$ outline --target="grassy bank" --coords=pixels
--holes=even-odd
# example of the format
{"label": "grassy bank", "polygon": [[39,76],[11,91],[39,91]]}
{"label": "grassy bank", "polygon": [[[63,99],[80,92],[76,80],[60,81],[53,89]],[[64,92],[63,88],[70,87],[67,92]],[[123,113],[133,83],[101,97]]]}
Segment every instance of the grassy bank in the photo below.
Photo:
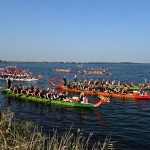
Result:
{"label": "grassy bank", "polygon": [[[13,149],[20,150],[88,150],[89,148],[89,141],[92,135],[91,133],[86,139],[85,137],[82,131],[83,130],[78,129],[76,134],[75,136],[72,132],[71,134],[71,128],[70,130],[63,133],[62,134],[62,135],[58,134],[57,129],[54,129],[51,133],[49,137],[45,135],[42,133],[42,129],[37,125],[35,125],[31,122],[27,121],[15,120],[15,118],[13,112],[6,110],[5,111],[0,109],[0,149],[5,150],[15,150]],[[93,150],[101,150],[114,149],[113,146],[113,142],[110,142],[110,139],[106,138],[106,139],[102,145],[101,146],[100,141],[99,141],[93,145]]]}

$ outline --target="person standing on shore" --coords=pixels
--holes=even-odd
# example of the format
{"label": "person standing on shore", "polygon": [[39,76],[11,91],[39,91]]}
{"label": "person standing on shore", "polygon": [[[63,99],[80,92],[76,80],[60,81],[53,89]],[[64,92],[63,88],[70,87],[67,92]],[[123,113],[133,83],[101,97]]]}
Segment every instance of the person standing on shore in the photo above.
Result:
{"label": "person standing on shore", "polygon": [[6,81],[7,83],[7,88],[10,89],[12,85],[10,77],[8,77]]}
{"label": "person standing on shore", "polygon": [[67,83],[65,75],[63,79],[64,80],[64,84],[66,87]]}

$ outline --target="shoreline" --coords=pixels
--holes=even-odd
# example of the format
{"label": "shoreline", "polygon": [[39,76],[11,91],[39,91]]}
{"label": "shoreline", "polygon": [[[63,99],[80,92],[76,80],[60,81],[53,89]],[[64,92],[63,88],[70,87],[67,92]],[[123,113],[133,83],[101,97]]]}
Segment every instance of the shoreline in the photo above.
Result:
{"label": "shoreline", "polygon": [[4,61],[0,60],[0,64],[21,64],[19,63],[25,64],[29,64],[27,63],[34,64],[150,64],[150,63],[144,63],[130,62],[58,62],[52,61],[54,62],[43,61],[39,62],[41,61],[38,62],[34,61]]}

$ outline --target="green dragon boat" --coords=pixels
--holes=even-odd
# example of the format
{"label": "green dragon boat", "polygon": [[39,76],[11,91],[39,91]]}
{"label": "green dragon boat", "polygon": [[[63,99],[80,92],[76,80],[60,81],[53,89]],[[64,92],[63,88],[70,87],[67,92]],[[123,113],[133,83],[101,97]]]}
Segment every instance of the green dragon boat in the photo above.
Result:
{"label": "green dragon boat", "polygon": [[6,94],[10,97],[14,97],[20,100],[26,100],[36,102],[43,103],[47,103],[45,104],[51,105],[65,107],[76,107],[93,108],[98,107],[102,104],[105,104],[110,102],[109,99],[108,99],[104,97],[100,97],[99,101],[98,102],[94,104],[90,103],[82,103],[72,102],[68,102],[60,100],[56,100],[43,98],[33,96],[29,96],[22,94],[17,94],[11,91],[7,90],[3,88],[1,88],[1,92]]}
{"label": "green dragon boat", "polygon": [[150,87],[141,87],[143,88],[135,87],[129,87],[128,90],[131,91],[141,91],[139,90],[145,91],[149,91],[150,89]]}

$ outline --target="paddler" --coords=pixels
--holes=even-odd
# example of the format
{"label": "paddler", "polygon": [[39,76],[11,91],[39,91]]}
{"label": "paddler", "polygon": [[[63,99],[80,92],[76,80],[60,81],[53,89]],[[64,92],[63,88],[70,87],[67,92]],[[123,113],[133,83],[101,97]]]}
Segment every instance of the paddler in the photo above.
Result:
{"label": "paddler", "polygon": [[65,75],[63,79],[64,80],[64,84],[66,87],[67,83]]}
{"label": "paddler", "polygon": [[83,91],[82,90],[79,97],[79,101],[82,103],[84,100],[85,95]]}

